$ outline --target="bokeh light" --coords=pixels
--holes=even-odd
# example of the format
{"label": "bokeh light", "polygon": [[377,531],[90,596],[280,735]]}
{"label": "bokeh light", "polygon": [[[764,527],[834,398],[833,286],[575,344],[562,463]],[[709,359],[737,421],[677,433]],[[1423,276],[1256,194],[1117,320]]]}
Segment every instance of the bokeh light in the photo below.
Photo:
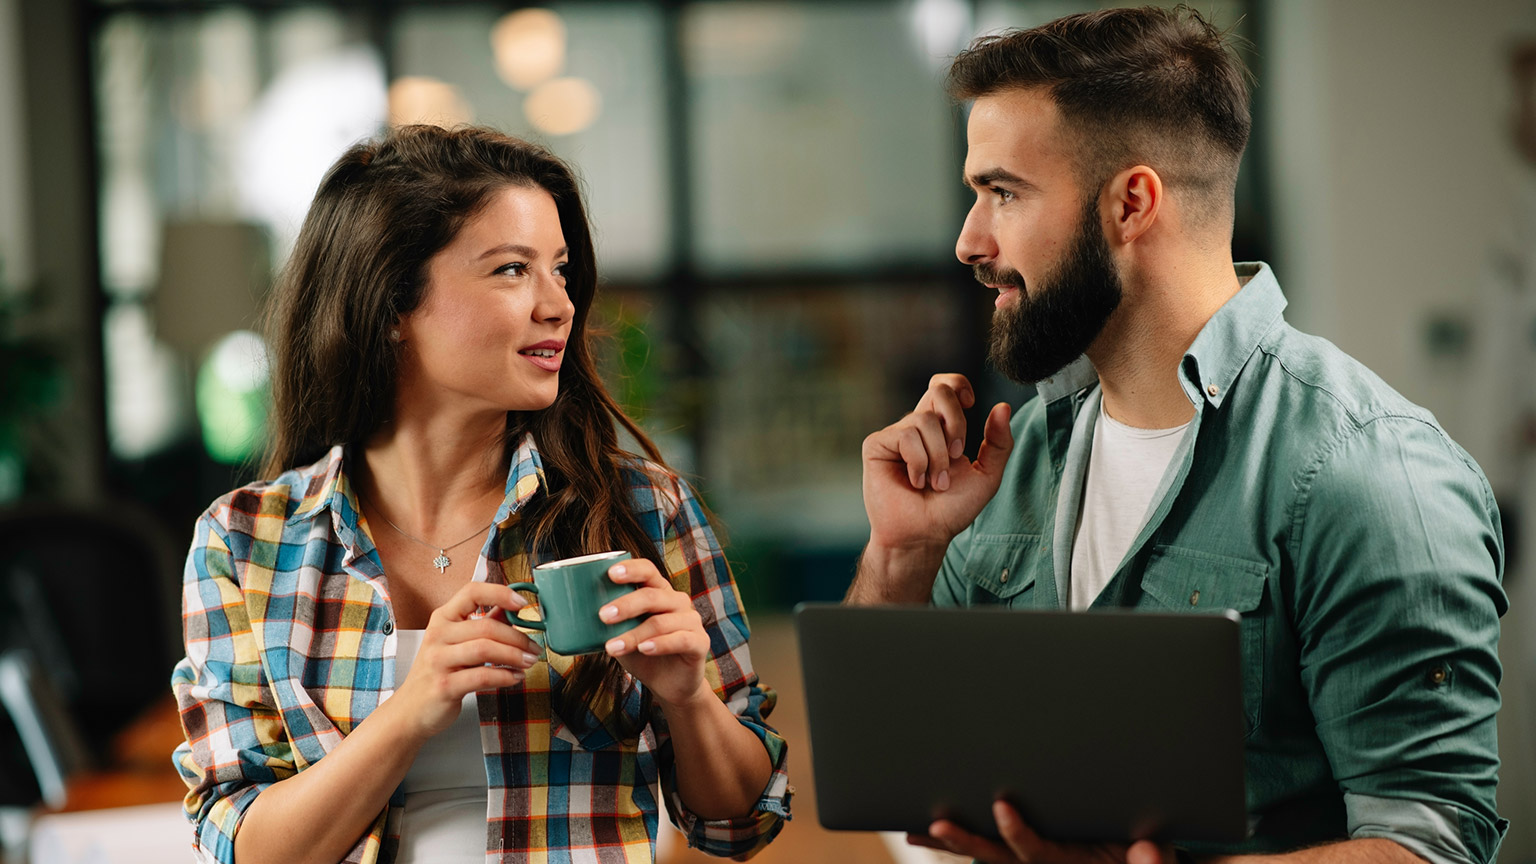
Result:
{"label": "bokeh light", "polygon": [[474,122],[474,111],[458,87],[435,78],[420,76],[401,76],[391,84],[388,91],[389,122],[393,126],[424,124],[449,128]]}
{"label": "bokeh light", "polygon": [[527,118],[538,130],[552,135],[569,135],[586,129],[597,119],[601,108],[601,97],[596,87],[585,79],[569,77],[548,81],[529,94],[524,103],[524,111]]}
{"label": "bokeh light", "polygon": [[529,90],[559,74],[565,65],[567,32],[563,19],[555,12],[545,9],[532,8],[512,12],[498,20],[491,33],[491,42],[498,74],[506,84],[518,90]]}

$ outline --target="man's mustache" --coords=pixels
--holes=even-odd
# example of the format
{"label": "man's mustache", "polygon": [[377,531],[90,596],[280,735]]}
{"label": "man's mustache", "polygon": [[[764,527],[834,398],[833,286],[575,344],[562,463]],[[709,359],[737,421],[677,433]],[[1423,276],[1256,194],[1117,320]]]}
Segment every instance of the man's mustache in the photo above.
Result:
{"label": "man's mustache", "polygon": [[975,264],[972,270],[977,281],[986,285],[1006,285],[1021,289],[1025,287],[1024,280],[1018,271],[1010,269],[1000,269],[987,264]]}

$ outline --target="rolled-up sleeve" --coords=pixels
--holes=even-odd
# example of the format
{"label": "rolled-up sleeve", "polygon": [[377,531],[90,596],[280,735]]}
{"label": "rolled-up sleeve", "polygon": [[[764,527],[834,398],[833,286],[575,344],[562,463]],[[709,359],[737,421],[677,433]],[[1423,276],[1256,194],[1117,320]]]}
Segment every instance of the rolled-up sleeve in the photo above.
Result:
{"label": "rolled-up sleeve", "polygon": [[[787,743],[766,721],[776,702],[776,693],[759,682],[748,651],[749,628],[736,585],[703,508],[688,485],[679,481],[676,487],[675,510],[667,521],[661,549],[673,587],[690,594],[710,639],[710,654],[705,667],[706,680],[739,721],[761,741],[772,766],[772,774],[750,813],[736,818],[720,820],[703,819],[690,812],[676,791],[675,767],[670,759],[662,759],[661,782],[672,821],[688,838],[689,844],[709,854],[745,860],[764,848],[779,832],[790,817],[790,802],[793,792],[787,776]],[[663,753],[670,753],[663,717],[654,719]]]}
{"label": "rolled-up sleeve", "polygon": [[1499,762],[1494,718],[1500,706],[1499,619],[1509,605],[1500,584],[1504,558],[1496,505],[1485,478],[1468,456],[1437,428],[1415,417],[1386,417],[1360,425],[1327,446],[1298,476],[1292,552],[1297,574],[1294,621],[1301,650],[1301,673],[1322,743],[1344,798],[1350,836],[1390,838],[1434,864],[1486,864],[1493,859],[1507,823],[1495,811]]}
{"label": "rolled-up sleeve", "polygon": [[187,655],[175,668],[171,679],[186,740],[174,750],[173,762],[189,788],[183,806],[195,829],[194,846],[201,859],[233,864],[234,837],[245,811],[265,787],[296,773],[292,751],[287,741],[279,712],[273,708],[246,610],[245,599],[235,579],[227,537],[211,511],[199,520],[185,569],[182,595],[184,635]]}

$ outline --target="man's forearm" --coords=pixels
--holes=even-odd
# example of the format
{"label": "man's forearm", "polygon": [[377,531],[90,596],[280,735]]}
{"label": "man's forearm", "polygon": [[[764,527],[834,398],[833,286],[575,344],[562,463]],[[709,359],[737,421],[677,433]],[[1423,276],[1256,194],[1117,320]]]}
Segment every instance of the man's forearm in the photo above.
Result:
{"label": "man's forearm", "polygon": [[844,599],[845,604],[856,605],[899,604],[927,604],[931,596],[933,584],[943,560],[945,549],[892,549],[871,543],[865,549],[860,557],[855,577]]}
{"label": "man's forearm", "polygon": [[1263,855],[1213,856],[1198,859],[1199,864],[1425,864],[1425,860],[1397,842],[1382,838],[1360,838],[1317,846],[1280,854]]}

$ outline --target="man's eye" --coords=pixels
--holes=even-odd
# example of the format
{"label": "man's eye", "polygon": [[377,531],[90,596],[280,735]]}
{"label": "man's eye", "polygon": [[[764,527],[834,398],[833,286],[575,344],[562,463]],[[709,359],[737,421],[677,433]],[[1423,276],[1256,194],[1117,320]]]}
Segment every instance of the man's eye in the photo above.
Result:
{"label": "man's eye", "polygon": [[989,188],[1000,200],[1005,202],[1013,200],[1015,196],[1011,191],[1000,187],[993,186]]}

